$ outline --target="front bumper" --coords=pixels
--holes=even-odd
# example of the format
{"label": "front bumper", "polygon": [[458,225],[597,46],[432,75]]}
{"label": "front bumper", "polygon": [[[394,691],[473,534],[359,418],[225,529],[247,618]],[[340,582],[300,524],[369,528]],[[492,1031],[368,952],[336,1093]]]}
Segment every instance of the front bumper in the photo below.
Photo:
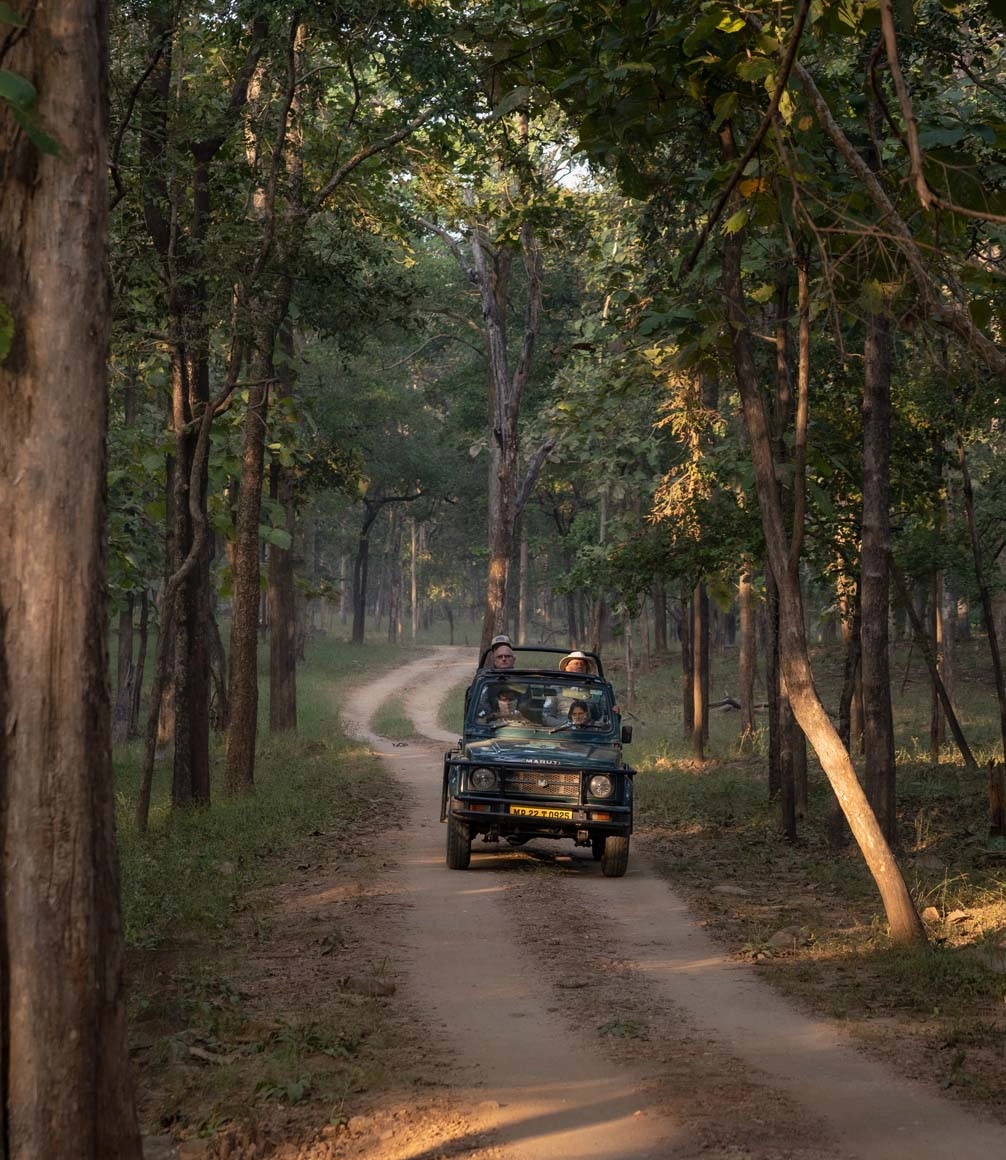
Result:
{"label": "front bumper", "polygon": [[[473,833],[570,838],[582,843],[602,834],[631,834],[633,825],[632,780],[635,771],[625,767],[615,769],[546,767],[542,769],[466,759],[448,754],[445,759],[440,821],[446,821],[448,813],[469,823]],[[468,773],[475,768],[491,768],[497,773],[498,787],[490,792],[475,791],[469,785]],[[588,793],[590,778],[601,773],[612,779],[615,789],[609,797],[599,798]]]}

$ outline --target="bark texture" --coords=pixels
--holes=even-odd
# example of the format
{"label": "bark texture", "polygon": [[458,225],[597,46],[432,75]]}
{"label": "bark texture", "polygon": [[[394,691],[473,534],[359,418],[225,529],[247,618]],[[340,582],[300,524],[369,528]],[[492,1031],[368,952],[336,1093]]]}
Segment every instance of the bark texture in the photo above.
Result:
{"label": "bark texture", "polygon": [[62,147],[58,158],[41,154],[3,107],[0,111],[0,300],[12,330],[12,346],[0,366],[0,709],[0,1031],[0,1148],[9,1160],[141,1157],[129,1069],[122,978],[122,942],[115,849],[105,591],[105,497],[106,368],[109,310],[105,249],[107,233],[106,10],[101,0],[24,7],[25,28],[7,31],[0,66],[28,79],[38,91],[38,122]]}

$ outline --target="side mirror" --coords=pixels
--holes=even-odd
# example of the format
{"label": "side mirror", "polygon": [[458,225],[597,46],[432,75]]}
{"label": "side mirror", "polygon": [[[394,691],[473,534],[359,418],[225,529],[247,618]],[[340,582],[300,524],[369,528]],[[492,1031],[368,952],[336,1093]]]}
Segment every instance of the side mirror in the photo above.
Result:
{"label": "side mirror", "polygon": [[623,725],[621,728],[621,741],[624,743],[630,743],[632,739],[633,729],[631,725]]}

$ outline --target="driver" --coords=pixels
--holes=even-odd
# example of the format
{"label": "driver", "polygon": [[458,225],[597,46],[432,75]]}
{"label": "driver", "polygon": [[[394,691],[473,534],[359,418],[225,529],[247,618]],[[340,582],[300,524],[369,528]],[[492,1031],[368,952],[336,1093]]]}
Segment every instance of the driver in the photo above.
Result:
{"label": "driver", "polygon": [[591,722],[591,713],[589,705],[585,702],[581,700],[576,700],[571,704],[567,715],[570,725],[575,728],[585,728],[589,726]]}

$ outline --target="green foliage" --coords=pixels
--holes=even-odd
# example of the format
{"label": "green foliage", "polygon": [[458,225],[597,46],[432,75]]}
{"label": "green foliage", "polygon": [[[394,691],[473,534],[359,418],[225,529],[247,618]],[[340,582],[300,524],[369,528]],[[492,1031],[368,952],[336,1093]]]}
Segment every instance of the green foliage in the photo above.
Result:
{"label": "green foliage", "polygon": [[[24,77],[7,69],[0,69],[0,103],[6,105],[15,121],[26,134],[40,152],[57,157],[62,149],[57,141],[44,132],[38,121],[36,109],[37,92],[33,85]],[[5,10],[14,19],[9,19],[0,11],[0,21],[18,26],[23,24],[10,9]]]}

